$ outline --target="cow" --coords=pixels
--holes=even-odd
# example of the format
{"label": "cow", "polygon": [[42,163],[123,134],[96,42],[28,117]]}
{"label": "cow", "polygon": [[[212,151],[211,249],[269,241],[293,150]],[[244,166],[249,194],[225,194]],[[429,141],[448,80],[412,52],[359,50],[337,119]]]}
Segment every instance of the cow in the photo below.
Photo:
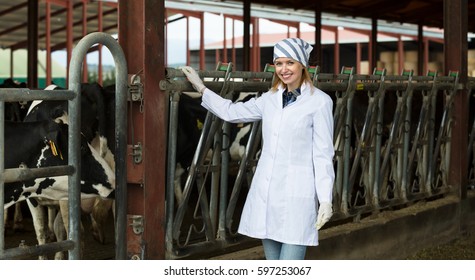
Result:
{"label": "cow", "polygon": [[[68,126],[62,123],[57,123],[51,120],[15,123],[11,122],[5,122],[5,168],[15,168],[19,166],[38,167],[47,167],[67,164],[68,152]],[[57,201],[68,199],[68,176],[58,176],[56,177],[40,178],[23,182],[18,182],[5,184],[5,194],[4,209],[23,200],[27,200],[33,217],[39,210],[37,202],[45,199]],[[85,137],[81,136],[81,198],[94,198],[98,196],[109,199],[114,198],[115,180],[115,175],[106,162],[92,146],[86,141]],[[47,234],[42,225],[37,224],[43,221],[42,219],[34,219],[35,230],[39,244],[46,244]],[[21,141],[22,145],[18,146]]]}
{"label": "cow", "polygon": [[[116,168],[109,150],[107,140],[104,135],[106,125],[104,121],[105,117],[103,90],[99,84],[81,84],[81,133],[85,138],[86,141],[92,145],[92,149],[99,151],[100,156],[107,158],[107,163],[113,171]],[[56,238],[58,241],[64,239],[68,224],[67,220],[68,216],[68,212],[67,201],[48,201],[41,199],[28,204],[35,222],[35,229],[40,236],[38,238],[43,240],[46,235],[51,236],[48,239]],[[111,208],[113,200],[105,200],[95,197],[90,198],[85,198],[81,200],[81,207],[84,213],[91,214],[92,228],[92,232],[96,240],[102,243],[106,242],[105,241],[102,225],[107,217],[107,211]],[[67,102],[61,101],[35,101],[32,105],[24,121],[27,122],[38,120],[44,120],[48,119],[68,123]],[[47,206],[48,212],[48,227],[49,231],[44,227],[45,213],[41,206]],[[47,87],[46,90],[61,89],[53,85]],[[64,254],[58,254],[54,257],[60,260],[64,258]],[[56,213],[59,208],[60,213]]]}
{"label": "cow", "polygon": [[[21,101],[23,102],[5,102],[5,120],[10,121],[22,121],[26,114],[28,107],[31,102]],[[15,206],[11,228],[15,231],[21,230],[24,228],[23,221],[23,217],[22,212],[21,203],[15,204]],[[26,83],[22,82],[17,82],[10,78],[4,80],[2,84],[0,84],[0,88],[26,88]],[[6,209],[4,217],[4,223],[6,228],[10,227],[9,220],[8,209]]]}
{"label": "cow", "polygon": [[[206,109],[201,106],[201,99],[191,93],[186,92],[180,95],[178,106],[176,160],[176,165],[174,183],[175,196],[179,204],[183,199],[182,188],[182,178],[188,175],[187,171],[191,165],[195,153],[202,133],[202,128],[208,113]],[[239,162],[242,158],[248,141],[251,128],[251,123],[245,123],[237,124],[231,123],[229,132],[225,132],[224,137],[228,137],[229,145],[221,148],[228,151],[230,158],[233,163]],[[252,98],[256,97],[256,93],[243,93],[233,95],[232,102],[246,102]],[[212,150],[210,149],[206,155],[207,159],[211,158]]]}
{"label": "cow", "polygon": [[[67,165],[68,153],[68,126],[62,123],[57,123],[50,120],[32,122],[5,122],[5,168],[17,168],[21,166],[26,166],[31,168],[48,167],[62,165]],[[82,136],[80,154],[81,161],[81,197],[94,197],[98,196],[109,199],[114,197],[115,181],[115,175],[103,158],[99,154]],[[35,197],[58,200],[68,198],[68,176],[56,176],[54,177],[38,178],[20,182],[6,183],[4,189],[5,196],[4,208],[8,208],[18,202]]]}
{"label": "cow", "polygon": [[[23,102],[6,102],[5,107],[5,120],[14,121],[22,121],[25,116],[27,112],[28,107],[31,102],[26,102],[21,101]],[[0,88],[26,88],[26,83],[22,82],[17,82],[10,78],[4,80],[2,84],[0,84]]]}
{"label": "cow", "polygon": [[[102,87],[97,83],[88,84],[84,82],[81,86],[81,132],[90,144],[96,136],[100,138],[100,145],[97,150],[103,155],[106,153],[105,147],[107,146],[107,141],[105,137],[105,126],[106,128],[103,92]],[[25,122],[49,119],[53,119],[57,120],[61,119],[63,123],[68,124],[68,102],[61,100],[49,100],[47,101],[36,101],[32,103],[28,110],[27,114],[24,119]],[[63,89],[55,85],[50,85],[44,89],[46,90]]]}

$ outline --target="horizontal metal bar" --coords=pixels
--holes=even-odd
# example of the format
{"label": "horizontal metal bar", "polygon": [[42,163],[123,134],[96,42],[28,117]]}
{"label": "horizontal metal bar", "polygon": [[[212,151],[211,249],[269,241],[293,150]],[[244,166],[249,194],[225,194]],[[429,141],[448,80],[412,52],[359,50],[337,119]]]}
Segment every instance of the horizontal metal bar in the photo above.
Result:
{"label": "horizontal metal bar", "polygon": [[[268,79],[272,78],[273,74],[272,72],[261,72],[239,71],[230,72],[230,77],[234,78],[251,79]],[[208,77],[209,78],[225,78],[226,71],[216,71],[196,70],[197,74],[202,78]],[[184,73],[180,69],[172,68],[165,68],[165,79],[171,79],[181,77],[185,77]]]}
{"label": "horizontal metal bar", "polygon": [[318,88],[323,91],[329,91],[327,92],[336,91],[346,91],[348,87],[348,83],[346,82],[342,83],[328,82],[317,82],[319,83],[315,86]]}
{"label": "horizontal metal bar", "polygon": [[381,76],[379,75],[371,75],[359,74],[355,74],[354,76],[353,74],[353,79],[356,80],[370,80],[375,82],[380,81],[381,81]]}
{"label": "horizontal metal bar", "polygon": [[[226,84],[229,88],[229,92],[262,92],[270,90],[271,83],[258,81],[259,82],[241,82],[227,81]],[[160,89],[165,90],[182,92],[186,92],[190,91],[192,92],[196,91],[192,86],[190,82],[183,80],[160,80]],[[214,82],[204,81],[204,85],[211,90],[215,92],[220,92],[223,87],[224,82]]]}
{"label": "horizontal metal bar", "polygon": [[417,91],[418,90],[431,90],[433,86],[433,84],[431,83],[413,83],[412,86],[413,90]]}
{"label": "horizontal metal bar", "polygon": [[425,82],[423,81],[427,82],[434,81],[434,77],[430,76],[413,76],[412,79],[412,81],[418,81]]}
{"label": "horizontal metal bar", "polygon": [[407,89],[408,84],[406,83],[387,83],[386,85],[385,83],[385,88],[387,91],[392,90],[397,90],[402,91]]}
{"label": "horizontal metal bar", "polygon": [[56,176],[65,176],[65,175],[69,176],[73,174],[75,169],[73,166],[56,166],[52,167],[30,168],[17,168],[5,169],[3,178],[5,183],[10,183],[14,182],[25,181],[37,178],[51,177]]}
{"label": "horizontal metal bar", "polygon": [[18,259],[16,260],[30,258],[33,256],[37,256],[50,254],[58,252],[70,250],[74,248],[74,242],[70,240],[55,242],[42,245],[28,246],[24,246],[15,248],[7,249],[0,253],[0,260],[11,260]]}
{"label": "horizontal metal bar", "polygon": [[324,73],[319,73],[316,78],[318,80],[348,80],[350,75],[346,74],[342,74]]}
{"label": "horizontal metal bar", "polygon": [[357,90],[372,91],[376,91],[380,88],[380,84],[379,83],[371,82],[368,83],[364,82],[360,82],[356,83],[356,88]]}
{"label": "horizontal metal bar", "polygon": [[386,75],[385,77],[385,81],[406,81],[408,80],[408,76],[398,75]]}
{"label": "horizontal metal bar", "polygon": [[11,102],[25,101],[44,100],[72,100],[75,96],[75,92],[68,90],[56,90],[52,91],[46,90],[32,90],[25,88],[2,88],[0,91],[0,101]]}

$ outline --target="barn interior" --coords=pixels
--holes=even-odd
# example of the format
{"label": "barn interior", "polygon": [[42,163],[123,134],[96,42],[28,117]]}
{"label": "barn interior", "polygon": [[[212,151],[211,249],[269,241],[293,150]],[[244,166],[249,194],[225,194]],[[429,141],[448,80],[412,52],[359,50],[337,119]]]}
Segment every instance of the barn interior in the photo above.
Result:
{"label": "barn interior", "polygon": [[[128,155],[137,151],[145,153],[143,158],[127,157],[127,204],[121,213],[126,225],[138,223],[139,233],[134,232],[135,228],[125,226],[119,239],[126,245],[115,250],[115,259],[149,259],[217,257],[229,258],[228,252],[251,248],[254,255],[256,242],[219,243],[211,254],[189,255],[209,245],[208,243],[182,248],[167,238],[168,215],[165,206],[166,170],[167,114],[170,110],[168,97],[160,88],[159,82],[166,79],[167,53],[174,51],[167,44],[166,25],[193,17],[203,21],[203,13],[226,14],[230,19],[239,21],[245,26],[256,25],[255,18],[264,18],[287,26],[299,35],[299,17],[315,27],[313,36],[318,61],[322,61],[325,73],[341,74],[342,65],[360,67],[363,60],[369,69],[376,69],[381,61],[381,51],[388,47],[378,40],[378,34],[386,34],[384,26],[392,26],[393,32],[410,30],[415,67],[419,76],[424,76],[430,61],[427,46],[431,44],[440,54],[440,74],[449,77],[449,71],[456,69],[459,73],[458,83],[466,85],[475,67],[468,52],[475,47],[471,37],[475,30],[475,5],[474,1],[450,0],[416,0],[386,1],[382,0],[284,1],[257,0],[227,1],[197,0],[155,1],[151,0],[131,1],[70,1],[46,0],[10,1],[0,0],[0,48],[10,52],[9,67],[10,76],[15,79],[13,52],[27,50],[27,75],[24,80],[32,90],[54,82],[52,52],[65,51],[67,70],[73,50],[80,40],[92,32],[103,32],[114,36],[123,49],[128,65],[128,80],[133,76],[140,76],[140,86],[144,86],[141,100],[146,102],[132,102],[128,126],[134,128],[134,136],[128,139]],[[366,215],[357,214],[341,220],[322,234],[324,241],[317,252],[310,252],[309,258],[322,258],[321,251],[326,257],[355,259],[364,258],[401,258],[425,245],[448,241],[473,227],[473,194],[467,190],[469,157],[463,150],[451,155],[450,194],[446,200],[426,201],[432,210],[417,211],[419,204],[385,216],[375,211],[369,223],[360,223],[360,219]],[[355,25],[355,21],[360,21],[359,32],[368,37],[361,59],[347,62],[342,58],[336,58],[336,44],[325,45],[319,40],[325,28],[337,33],[337,26],[330,27],[329,16],[333,19]],[[233,62],[243,71],[262,72],[268,50],[257,51],[250,46],[260,43],[255,31],[245,27],[240,54]],[[227,56],[219,45],[207,50],[203,41],[207,34],[202,30],[198,48],[188,50],[186,63],[202,70],[213,70],[221,57],[231,57],[231,47]],[[451,135],[452,146],[467,146],[469,141],[466,130],[469,124],[466,97],[471,91],[462,85],[454,100],[456,116],[462,122],[456,122]],[[422,239],[426,241],[397,250],[397,238],[385,239],[384,233],[376,234],[379,248],[366,238],[373,230],[371,223],[385,224],[384,232],[402,230],[399,239],[407,240]],[[90,48],[88,52],[97,54],[98,81],[103,81],[102,53],[105,48],[99,44]],[[348,255],[344,247],[354,246],[353,240],[360,240],[362,245]],[[427,238],[429,229],[421,224],[426,219],[438,233]],[[397,53],[400,42],[397,38],[390,48]],[[89,68],[84,66],[82,80],[87,81]],[[435,32],[431,39],[424,41],[424,32]],[[350,222],[351,228],[337,227],[342,222]],[[39,65],[40,55],[45,56],[44,65]],[[65,69],[65,85],[70,77]],[[39,69],[44,69],[44,75],[40,78]],[[280,10],[279,16],[269,11]],[[158,210],[147,205],[158,205]],[[256,255],[262,257],[261,249]]]}

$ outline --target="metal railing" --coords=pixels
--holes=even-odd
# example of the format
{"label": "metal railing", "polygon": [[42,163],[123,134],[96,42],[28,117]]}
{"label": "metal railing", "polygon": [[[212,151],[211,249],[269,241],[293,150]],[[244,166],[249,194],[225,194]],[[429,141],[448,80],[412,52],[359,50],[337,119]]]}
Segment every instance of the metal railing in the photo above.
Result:
{"label": "metal railing", "polygon": [[[353,68],[343,67],[340,74],[319,73],[319,67],[312,67],[308,69],[312,76],[314,85],[330,95],[334,101],[334,136],[335,158],[334,215],[331,221],[339,221],[350,218],[357,220],[363,215],[394,206],[403,207],[409,202],[439,196],[449,192],[447,185],[450,155],[450,135],[452,124],[453,97],[458,87],[458,73],[454,72],[445,77],[431,71],[425,76],[413,76],[413,71],[406,71],[399,75],[386,75],[385,69],[377,69],[370,75],[355,74]],[[167,189],[167,234],[166,238],[167,258],[182,258],[207,254],[235,246],[243,246],[254,241],[235,233],[246,194],[245,186],[249,187],[256,161],[260,142],[260,122],[253,123],[251,136],[242,159],[233,165],[238,167],[237,175],[229,176],[228,152],[222,149],[226,144],[227,123],[208,113],[193,161],[188,170],[185,186],[174,186],[176,146],[176,131],[178,124],[178,104],[182,92],[194,92],[193,88],[179,69],[166,68],[166,80],[160,82],[161,89],[168,92],[171,100],[168,156]],[[198,71],[206,86],[226,98],[234,98],[242,92],[265,92],[270,88],[274,67],[269,64],[263,72],[234,72],[228,68],[222,70],[219,63],[217,71]],[[173,190],[178,187],[183,190],[184,200],[177,199]],[[209,151],[213,153],[210,159],[205,158]]]}
{"label": "metal railing", "polygon": [[[127,203],[126,152],[127,146],[126,130],[127,124],[126,120],[127,100],[127,64],[121,48],[117,41],[111,36],[105,33],[95,32],[85,36],[73,50],[69,71],[69,90],[56,91],[52,95],[50,91],[22,89],[0,89],[0,141],[1,145],[0,156],[0,206],[0,216],[4,216],[4,183],[32,179],[38,177],[68,175],[69,225],[68,240],[41,245],[5,249],[4,224],[0,224],[0,259],[15,259],[36,256],[68,250],[70,260],[80,259],[81,254],[80,237],[80,224],[81,220],[80,205],[80,176],[81,172],[80,157],[80,144],[79,140],[80,130],[79,124],[81,116],[79,96],[81,92],[81,85],[82,63],[87,52],[94,44],[103,44],[110,50],[114,58],[116,76],[115,149],[115,164],[116,188],[115,192],[116,208],[115,236],[116,248],[116,259],[127,259],[126,244],[126,209]],[[67,166],[61,166],[29,169],[25,168],[5,169],[4,162],[4,129],[5,113],[4,102],[31,101],[34,100],[68,100],[69,130],[69,154]]]}

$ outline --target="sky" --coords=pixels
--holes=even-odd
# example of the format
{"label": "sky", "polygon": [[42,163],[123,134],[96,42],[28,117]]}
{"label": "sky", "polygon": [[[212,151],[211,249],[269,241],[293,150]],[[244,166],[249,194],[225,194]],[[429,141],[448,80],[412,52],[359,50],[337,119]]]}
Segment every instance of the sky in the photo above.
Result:
{"label": "sky", "polygon": [[[186,20],[182,19],[169,23],[167,31],[168,37],[167,36],[168,43],[167,60],[170,65],[183,64],[186,62]],[[221,15],[217,15],[209,13],[204,13],[205,44],[207,44],[223,40],[224,24],[224,17]],[[189,32],[190,36],[190,48],[195,49],[199,47],[200,31],[200,23],[199,19],[190,17],[190,28]],[[275,23],[260,18],[259,26],[260,28],[259,33],[278,33],[287,32],[287,26]],[[53,59],[62,65],[66,66],[66,51],[57,51],[52,54]],[[112,56],[107,48],[103,48],[103,65],[114,65]],[[235,25],[234,36],[238,37],[243,35],[243,25],[241,21],[235,21]],[[98,58],[97,52],[93,52],[87,56],[89,64],[97,64]],[[226,24],[227,38],[231,38],[232,34],[232,19],[227,19]],[[311,26],[305,24],[301,24],[301,31],[314,30]],[[290,30],[295,32],[295,29]]]}

